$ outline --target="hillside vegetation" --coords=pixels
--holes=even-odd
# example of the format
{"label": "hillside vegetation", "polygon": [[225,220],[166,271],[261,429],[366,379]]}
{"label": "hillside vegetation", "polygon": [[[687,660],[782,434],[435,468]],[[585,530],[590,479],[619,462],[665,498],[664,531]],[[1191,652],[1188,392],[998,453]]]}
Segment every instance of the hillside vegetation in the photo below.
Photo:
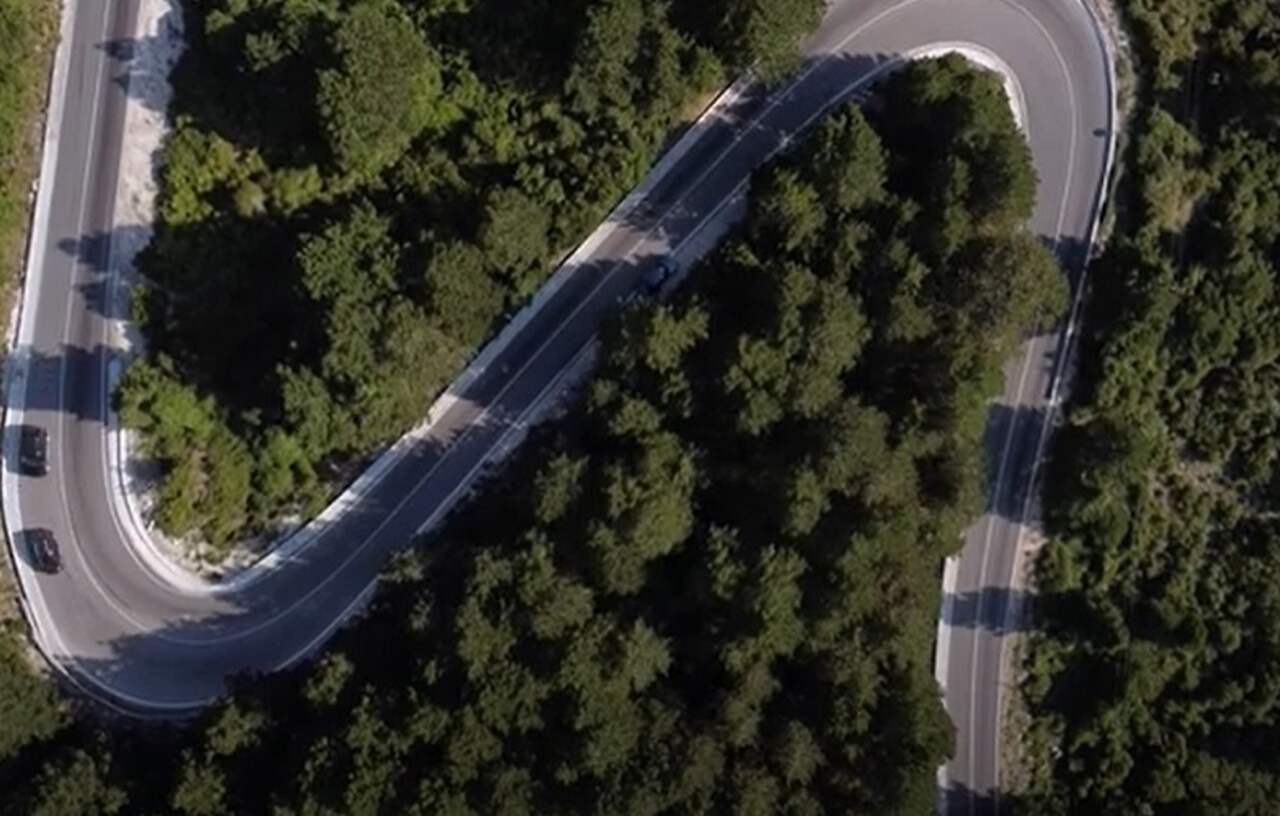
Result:
{"label": "hillside vegetation", "polygon": [[0,39],[6,46],[0,57],[0,261],[5,267],[0,286],[6,291],[19,270],[23,256],[25,230],[29,214],[29,190],[36,173],[39,136],[39,113],[45,97],[48,62],[57,36],[58,4],[49,0],[0,0]]}
{"label": "hillside vegetation", "polygon": [[1048,501],[1052,539],[1040,563],[1040,634],[1030,648],[1028,691],[1038,717],[1038,742],[1059,752],[1045,764],[1028,814],[1274,814],[1280,794],[1280,353],[1280,5],[1266,0],[1122,1],[1138,47],[1143,83],[1119,236],[1097,264],[1074,404],[1055,448]]}
{"label": "hillside vegetation", "polygon": [[[58,766],[98,803],[126,792],[129,812],[285,814],[862,814],[915,816],[933,807],[936,767],[950,752],[952,735],[931,670],[940,559],[960,546],[962,529],[981,507],[982,432],[988,398],[999,389],[1001,363],[1026,331],[1055,318],[1063,309],[1065,282],[1041,243],[1023,230],[1036,184],[1027,147],[1011,118],[999,81],[954,57],[915,65],[888,79],[872,123],[854,106],[832,112],[797,148],[754,175],[748,219],[667,304],[634,304],[612,320],[602,339],[599,369],[564,418],[538,430],[506,472],[445,527],[393,562],[369,613],[308,665],[286,674],[241,681],[232,699],[210,711],[194,729],[161,744],[66,745]],[[14,814],[49,806],[44,788],[25,784],[6,803]]]}
{"label": "hillside vegetation", "polygon": [[138,263],[150,282],[134,303],[154,355],[127,371],[119,396],[123,421],[144,432],[145,448],[164,466],[153,520],[172,535],[198,530],[218,553],[287,512],[308,514],[326,499],[351,462],[408,429],[508,314],[527,300],[559,257],[585,235],[639,178],[690,104],[750,63],[773,75],[795,61],[797,40],[819,20],[822,0],[727,0],[675,5],[657,0],[538,0],[514,4],[483,0],[205,0],[186,4],[191,48],[175,72],[174,130],[164,152],[157,235]]}

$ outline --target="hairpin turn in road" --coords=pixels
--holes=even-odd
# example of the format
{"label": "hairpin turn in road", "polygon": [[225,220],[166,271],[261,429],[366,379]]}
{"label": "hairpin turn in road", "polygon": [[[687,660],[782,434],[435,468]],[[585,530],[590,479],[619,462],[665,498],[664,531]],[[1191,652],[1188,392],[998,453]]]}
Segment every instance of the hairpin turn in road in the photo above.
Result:
{"label": "hairpin turn in road", "polygon": [[[103,44],[129,40],[136,26],[139,0],[73,4],[60,51],[32,249],[14,352],[5,425],[4,512],[25,607],[37,645],[66,678],[87,694],[137,716],[169,716],[196,708],[222,692],[226,676],[242,670],[269,671],[292,664],[324,641],[365,597],[386,557],[447,509],[579,353],[620,294],[636,286],[634,265],[619,262],[692,246],[756,166],[833,102],[846,98],[900,58],[939,43],[967,43],[996,56],[1016,78],[1040,184],[1031,229],[1052,242],[1077,287],[1098,217],[1111,150],[1113,95],[1110,62],[1096,23],[1081,0],[837,0],[804,48],[804,68],[781,89],[732,94],[646,185],[632,217],[599,233],[581,265],[528,318],[482,373],[470,380],[425,434],[303,548],[251,584],[191,590],[166,579],[140,557],[120,508],[121,485],[109,462],[107,373],[117,357],[113,319],[93,294],[115,284],[108,263],[113,210],[124,130],[126,67]],[[1017,610],[1008,606],[1022,539],[1028,493],[1069,352],[1075,311],[1062,331],[1030,340],[1011,367],[1002,401],[1014,418],[993,442],[994,508],[971,528],[949,592],[972,599],[973,619],[944,621],[946,648],[939,675],[957,732],[957,751],[945,774],[968,810],[998,786],[1000,709],[1006,666],[1005,635]],[[10,464],[24,425],[47,428],[49,474],[35,477]],[[61,545],[61,570],[39,572],[15,543],[25,529],[50,529]]]}

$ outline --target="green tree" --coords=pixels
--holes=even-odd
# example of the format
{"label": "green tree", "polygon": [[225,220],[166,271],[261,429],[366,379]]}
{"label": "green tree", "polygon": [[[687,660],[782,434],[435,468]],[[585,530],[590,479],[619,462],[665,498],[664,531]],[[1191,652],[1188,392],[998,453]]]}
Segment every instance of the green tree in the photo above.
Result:
{"label": "green tree", "polygon": [[129,802],[125,792],[109,781],[110,760],[106,755],[75,748],[59,753],[46,764],[32,781],[25,797],[16,796],[0,806],[6,808],[16,804],[13,814],[24,813],[33,816],[92,816],[122,813]]}
{"label": "green tree", "polygon": [[847,212],[865,207],[880,201],[883,196],[887,170],[885,153],[880,139],[858,107],[846,106],[836,113],[823,119],[816,128],[809,149],[810,160],[817,175],[817,185],[823,200]]}
{"label": "green tree", "polygon": [[498,271],[509,280],[518,298],[527,296],[535,282],[531,270],[545,261],[548,254],[549,216],[546,210],[522,192],[511,188],[502,188],[490,193],[485,210],[485,216],[479,237],[486,256]]}
{"label": "green tree", "polygon": [[355,178],[375,174],[395,161],[417,135],[430,125],[441,82],[437,63],[418,31],[400,5],[390,0],[362,0],[343,15],[333,32],[330,44],[338,67],[318,73],[317,105],[329,147],[340,171]]}
{"label": "green tree", "polygon": [[754,67],[765,79],[778,80],[796,65],[799,41],[816,26],[824,10],[823,4],[814,0],[765,0],[759,3],[748,0],[731,0],[726,3],[724,13],[730,31],[729,48],[737,65],[744,67]]}
{"label": "green tree", "polygon": [[50,737],[67,723],[67,714],[52,687],[25,665],[26,657],[23,646],[18,637],[8,631],[0,630],[0,762],[12,757],[27,744]]}
{"label": "green tree", "polygon": [[425,281],[427,309],[433,323],[461,347],[476,347],[487,338],[504,305],[504,289],[490,275],[482,252],[473,245],[455,241],[437,248],[426,270]]}
{"label": "green tree", "polygon": [[1142,198],[1145,209],[1144,221],[1158,231],[1177,232],[1187,225],[1195,200],[1207,189],[1209,182],[1207,174],[1196,166],[1201,150],[1196,138],[1163,109],[1153,108],[1137,143],[1137,162],[1142,174]]}
{"label": "green tree", "polygon": [[173,792],[170,804],[177,812],[191,816],[218,816],[226,812],[226,779],[220,768],[208,760],[201,761],[188,754],[182,764],[181,776]]}

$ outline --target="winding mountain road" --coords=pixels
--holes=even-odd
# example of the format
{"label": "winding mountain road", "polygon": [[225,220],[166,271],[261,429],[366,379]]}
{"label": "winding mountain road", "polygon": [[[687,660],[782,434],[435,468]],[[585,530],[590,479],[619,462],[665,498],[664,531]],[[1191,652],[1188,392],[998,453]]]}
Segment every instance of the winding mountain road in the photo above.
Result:
{"label": "winding mountain road", "polygon": [[[137,716],[169,716],[196,708],[222,692],[227,675],[244,670],[272,670],[295,663],[330,635],[365,597],[386,557],[445,512],[578,355],[618,296],[632,289],[647,257],[670,250],[691,257],[734,210],[750,171],[830,104],[856,92],[898,60],[938,43],[973,43],[1006,63],[1024,94],[1025,122],[1041,182],[1031,228],[1052,242],[1072,279],[1080,275],[1099,209],[1111,149],[1112,93],[1108,56],[1098,29],[1081,0],[838,0],[805,46],[805,66],[789,85],[769,95],[755,89],[723,102],[718,116],[645,192],[641,206],[600,234],[585,258],[477,377],[457,388],[457,397],[358,500],[333,517],[310,543],[253,582],[192,588],[172,581],[142,558],[121,505],[110,453],[107,372],[118,355],[109,292],[115,283],[108,259],[128,82],[118,46],[134,32],[139,0],[76,2],[64,53],[66,85],[53,109],[33,243],[14,353],[5,423],[4,517],[34,641],[53,665],[85,694]],[[1069,347],[1069,331],[1032,339],[1011,367],[990,431],[993,479],[991,510],[972,527],[944,603],[939,675],[957,731],[957,754],[944,773],[949,811],[995,810],[1000,777],[998,744],[1007,632],[1016,622],[1014,579],[1030,485],[1043,448],[1047,415]],[[22,477],[12,467],[17,428],[26,423],[49,428],[52,472],[45,478]],[[62,544],[64,570],[55,576],[37,573],[24,553],[24,529],[51,527]]]}

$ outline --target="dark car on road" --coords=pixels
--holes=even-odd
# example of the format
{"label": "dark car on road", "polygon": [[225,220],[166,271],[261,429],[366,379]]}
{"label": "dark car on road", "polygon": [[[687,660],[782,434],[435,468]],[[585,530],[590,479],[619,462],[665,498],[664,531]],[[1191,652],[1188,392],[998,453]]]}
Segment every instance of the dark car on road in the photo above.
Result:
{"label": "dark car on road", "polygon": [[679,272],[678,262],[670,256],[662,256],[644,275],[643,280],[644,288],[650,296],[658,294],[668,281]]}
{"label": "dark car on road", "polygon": [[42,476],[48,474],[48,451],[49,443],[47,430],[37,426],[21,425],[19,451],[19,468],[22,473],[33,476]]}
{"label": "dark car on road", "polygon": [[59,572],[61,568],[61,562],[59,548],[52,531],[42,528],[35,528],[27,531],[26,536],[32,563],[35,569],[42,572],[52,574]]}

